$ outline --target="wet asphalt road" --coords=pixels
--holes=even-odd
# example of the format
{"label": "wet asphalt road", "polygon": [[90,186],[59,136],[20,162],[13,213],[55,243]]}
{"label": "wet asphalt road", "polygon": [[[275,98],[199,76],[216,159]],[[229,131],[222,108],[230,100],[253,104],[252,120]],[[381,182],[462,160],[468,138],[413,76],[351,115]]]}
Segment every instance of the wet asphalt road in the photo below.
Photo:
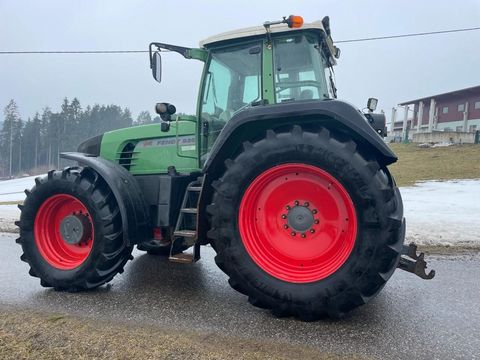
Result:
{"label": "wet asphalt road", "polygon": [[336,354],[352,354],[381,359],[480,359],[480,256],[463,256],[431,257],[430,267],[437,270],[436,279],[425,281],[398,270],[377,298],[340,321],[325,320],[312,323],[304,323],[290,318],[277,320],[269,312],[249,306],[246,298],[229,287],[226,276],[217,268],[213,260],[214,252],[211,248],[202,248],[202,260],[194,265],[175,264],[138,252],[122,274],[117,276],[111,284],[91,292],[71,294],[41,288],[39,280],[28,275],[28,266],[19,260],[21,249],[14,243],[15,235],[0,233],[0,304],[98,318],[154,325],[163,328],[187,329],[204,333],[230,335],[237,337],[272,340],[286,343],[303,344]]}

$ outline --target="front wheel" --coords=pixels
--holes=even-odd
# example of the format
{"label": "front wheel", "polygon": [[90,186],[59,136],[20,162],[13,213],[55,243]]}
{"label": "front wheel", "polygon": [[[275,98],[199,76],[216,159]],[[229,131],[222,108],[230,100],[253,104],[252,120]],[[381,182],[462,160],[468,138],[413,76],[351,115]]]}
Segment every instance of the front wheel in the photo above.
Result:
{"label": "front wheel", "polygon": [[324,128],[315,133],[304,131],[296,125],[291,131],[277,134],[270,130],[265,138],[253,144],[246,143],[242,152],[234,159],[226,162],[227,168],[222,177],[213,184],[215,191],[212,204],[208,208],[212,225],[209,236],[217,252],[216,263],[230,277],[229,282],[233,288],[248,296],[253,305],[269,309],[279,316],[293,315],[304,320],[314,320],[324,316],[338,317],[368,301],[379,292],[396,268],[404,238],[403,211],[400,195],[387,169],[382,167],[352,140],[347,135],[331,132]]}
{"label": "front wheel", "polygon": [[26,190],[27,196],[21,211],[21,216],[18,225],[20,229],[20,236],[17,242],[21,244],[23,251],[21,259],[30,265],[30,275],[40,278],[42,286],[53,287],[58,290],[76,291],[95,288],[111,280],[117,273],[122,272],[125,264],[131,257],[132,247],[124,244],[121,216],[114,195],[104,180],[92,168],[67,168],[62,171],[50,171],[47,176],[35,180],[36,184],[31,191]]}

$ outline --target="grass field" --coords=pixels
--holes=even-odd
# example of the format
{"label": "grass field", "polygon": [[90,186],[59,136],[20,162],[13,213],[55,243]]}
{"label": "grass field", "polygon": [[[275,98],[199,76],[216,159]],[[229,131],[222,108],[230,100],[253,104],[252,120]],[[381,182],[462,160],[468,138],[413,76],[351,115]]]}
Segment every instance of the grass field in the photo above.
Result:
{"label": "grass field", "polygon": [[399,186],[409,186],[418,181],[433,180],[474,179],[480,178],[480,145],[456,145],[447,147],[427,148],[420,148],[415,144],[390,144],[390,146],[399,158],[397,162],[389,167],[396,181]]}
{"label": "grass field", "polygon": [[168,330],[155,327],[80,318],[58,314],[48,314],[22,309],[7,309],[0,307],[0,360],[35,359],[160,359],[290,359],[294,358],[336,360],[365,358],[358,355],[325,353],[313,348],[281,342],[253,340],[190,331]]}

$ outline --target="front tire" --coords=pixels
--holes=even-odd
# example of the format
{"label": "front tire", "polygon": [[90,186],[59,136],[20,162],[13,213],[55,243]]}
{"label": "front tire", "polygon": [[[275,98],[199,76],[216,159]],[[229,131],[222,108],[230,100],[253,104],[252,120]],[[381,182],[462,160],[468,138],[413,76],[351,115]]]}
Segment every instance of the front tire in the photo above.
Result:
{"label": "front tire", "polygon": [[20,228],[20,236],[17,242],[21,244],[23,251],[21,259],[30,265],[30,275],[40,278],[42,286],[53,287],[57,290],[76,291],[95,288],[110,281],[118,273],[122,272],[125,264],[131,258],[132,246],[126,246],[123,237],[121,216],[114,195],[104,180],[92,168],[67,168],[62,171],[50,171],[47,176],[35,179],[36,184],[30,191],[26,190],[27,196],[21,210],[20,220],[17,224]]}
{"label": "front tire", "polygon": [[291,131],[277,134],[269,129],[266,138],[253,144],[246,143],[242,152],[233,160],[226,160],[226,171],[220,179],[213,184],[215,191],[212,204],[208,207],[212,227],[208,234],[217,252],[216,263],[230,277],[229,282],[233,288],[248,296],[253,305],[271,310],[278,316],[293,315],[303,320],[314,320],[324,316],[339,317],[370,300],[380,291],[397,266],[404,237],[403,208],[399,192],[387,170],[346,135],[332,132],[324,128],[315,133],[294,126]]}

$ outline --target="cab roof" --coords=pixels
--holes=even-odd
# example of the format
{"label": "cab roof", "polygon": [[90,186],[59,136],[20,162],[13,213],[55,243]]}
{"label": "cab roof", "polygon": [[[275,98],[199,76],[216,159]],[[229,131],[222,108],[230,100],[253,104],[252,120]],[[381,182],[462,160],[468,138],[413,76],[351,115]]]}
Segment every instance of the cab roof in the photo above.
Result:
{"label": "cab roof", "polygon": [[[266,30],[264,26],[255,26],[226,32],[215,35],[201,41],[199,44],[201,48],[207,48],[211,45],[235,39],[248,38],[260,36],[265,36]],[[324,26],[321,21],[316,21],[311,23],[304,23],[302,27],[298,28],[289,28],[287,24],[283,24],[273,25],[270,26],[270,31],[272,34],[281,33],[285,33],[299,31],[309,30],[321,32],[325,32]]]}

